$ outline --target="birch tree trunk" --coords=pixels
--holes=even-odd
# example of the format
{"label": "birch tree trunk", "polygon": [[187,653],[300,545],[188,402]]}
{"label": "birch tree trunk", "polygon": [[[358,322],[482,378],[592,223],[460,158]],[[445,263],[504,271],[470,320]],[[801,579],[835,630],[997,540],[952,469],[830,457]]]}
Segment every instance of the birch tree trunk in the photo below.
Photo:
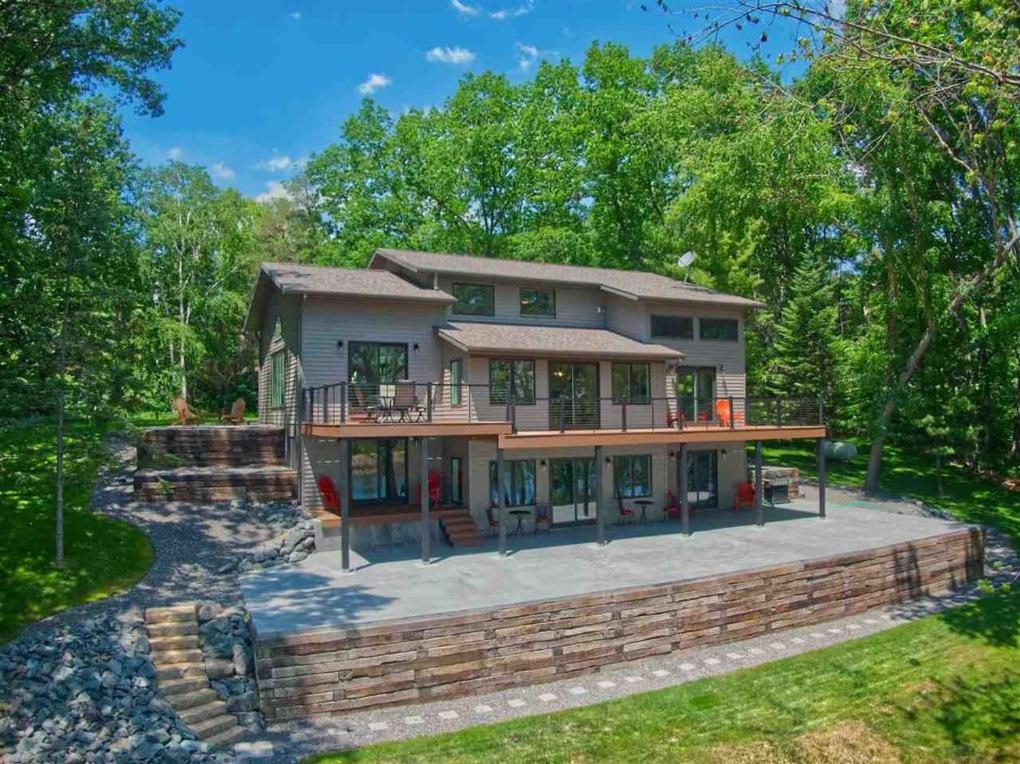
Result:
{"label": "birch tree trunk", "polygon": [[58,569],[64,566],[64,466],[65,436],[65,415],[66,393],[65,386],[70,307],[70,287],[66,288],[60,334],[58,340],[58,368],[57,413],[55,488],[55,549],[54,564]]}

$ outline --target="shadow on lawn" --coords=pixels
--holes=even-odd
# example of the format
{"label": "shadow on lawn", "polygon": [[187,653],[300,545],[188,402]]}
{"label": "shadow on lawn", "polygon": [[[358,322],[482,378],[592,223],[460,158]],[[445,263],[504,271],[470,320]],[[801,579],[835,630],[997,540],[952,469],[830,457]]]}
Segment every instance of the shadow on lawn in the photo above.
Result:
{"label": "shadow on lawn", "polygon": [[936,722],[946,731],[960,755],[991,760],[1009,760],[1020,751],[1020,673],[1010,671],[1004,676],[984,681],[959,676],[946,683],[938,684],[937,696],[939,700],[935,713]]}
{"label": "shadow on lawn", "polygon": [[992,646],[1014,648],[1020,646],[1020,592],[1015,591],[1008,593],[993,595],[971,605],[949,609],[938,616],[953,631],[964,636],[980,638]]}

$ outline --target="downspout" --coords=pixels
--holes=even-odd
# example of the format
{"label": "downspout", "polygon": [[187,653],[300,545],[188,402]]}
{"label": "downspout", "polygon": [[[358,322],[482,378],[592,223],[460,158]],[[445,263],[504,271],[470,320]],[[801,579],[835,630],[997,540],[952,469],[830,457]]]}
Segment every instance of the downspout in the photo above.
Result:
{"label": "downspout", "polygon": [[307,294],[302,294],[298,307],[297,320],[297,349],[296,358],[297,362],[296,389],[295,423],[294,446],[292,456],[296,463],[292,465],[296,471],[299,491],[299,505],[301,509],[305,509],[305,489],[303,477],[303,439],[301,433],[301,416],[302,412],[301,399],[305,381],[303,369],[303,315]]}

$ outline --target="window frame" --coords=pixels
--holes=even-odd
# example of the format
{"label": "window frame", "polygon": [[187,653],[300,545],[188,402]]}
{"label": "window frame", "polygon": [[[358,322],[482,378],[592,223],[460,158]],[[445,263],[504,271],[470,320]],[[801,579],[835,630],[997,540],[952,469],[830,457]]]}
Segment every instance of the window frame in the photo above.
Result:
{"label": "window frame", "polygon": [[[531,488],[532,492],[532,503],[513,504],[504,493],[504,507],[508,509],[523,507],[534,507],[537,503],[537,459],[520,459],[518,460],[504,460],[504,472],[508,477],[511,497],[514,492],[514,481],[519,472],[522,479],[521,487],[521,498],[523,499],[526,492],[521,469],[525,465],[530,465],[532,482]],[[491,505],[493,498],[493,485],[498,486],[498,476],[496,472],[496,460],[489,460],[489,499]]]}
{"label": "window frame", "polygon": [[409,379],[409,366],[410,360],[408,343],[364,340],[348,341],[348,360],[347,380],[351,383],[361,385],[368,385],[373,383],[365,382],[355,383],[352,377],[354,370],[354,365],[352,361],[356,353],[356,348],[363,346],[373,346],[377,352],[376,363],[378,369],[378,350],[383,347],[391,347],[402,348],[403,354],[403,374],[392,381],[378,381],[379,385],[393,384],[397,381]]}
{"label": "window frame", "polygon": [[450,359],[449,366],[450,381],[449,396],[449,401],[451,406],[459,406],[463,405],[462,385],[463,385],[463,358]]}
{"label": "window frame", "polygon": [[[693,341],[695,334],[694,321],[694,317],[690,316],[663,314],[650,314],[650,337],[656,339],[682,340]],[[656,332],[655,324],[657,319],[684,322],[686,323],[688,329],[687,333],[682,332],[679,334],[660,333]]]}
{"label": "window frame", "polygon": [[[497,363],[505,363],[509,364],[508,379],[510,387],[510,392],[514,405],[536,405],[536,389],[537,377],[535,359],[489,358],[489,405],[506,405],[507,399],[504,395],[501,399],[494,397],[493,371],[493,365]],[[523,364],[530,365],[532,385],[529,398],[517,399],[517,391],[515,383],[516,377],[515,368],[517,364]]]}
{"label": "window frame", "polygon": [[[557,313],[556,300],[556,289],[546,289],[539,287],[524,287],[519,287],[518,305],[520,317],[529,318],[556,318]],[[524,292],[545,293],[551,295],[551,301],[552,313],[525,313]]]}
{"label": "window frame", "polygon": [[276,410],[284,408],[284,403],[286,383],[286,351],[282,348],[271,353],[270,358],[270,399],[269,403],[270,409]]}
{"label": "window frame", "polygon": [[[738,342],[740,337],[740,323],[738,319],[732,318],[708,317],[699,317],[698,321],[699,327],[698,332],[699,340],[704,341],[733,342]],[[710,337],[705,335],[705,329],[706,323],[718,327],[732,325],[734,332],[732,337]]]}
{"label": "window frame", "polygon": [[[611,395],[612,403],[618,405],[625,403],[629,405],[647,405],[651,403],[651,364],[647,362],[613,362],[611,366]],[[634,397],[634,377],[633,373],[634,367],[642,367],[646,370],[647,392],[645,396]],[[627,390],[626,398],[618,395],[616,389],[616,373],[618,367],[625,367],[627,376],[626,386]]]}
{"label": "window frame", "polygon": [[[637,499],[650,497],[654,494],[653,477],[653,463],[651,454],[621,454],[613,457],[613,470],[614,492],[617,498],[628,499]],[[627,470],[629,477],[628,482],[633,484],[633,461],[637,459],[647,460],[647,492],[639,494],[631,493],[627,495],[622,494],[622,487],[618,478],[621,464],[625,461],[629,462],[630,466]]]}
{"label": "window frame", "polygon": [[[495,316],[495,289],[494,285],[468,282],[453,282],[451,289],[451,293],[455,299],[455,303],[452,307],[452,314],[461,316],[490,317]],[[460,299],[457,294],[457,290],[462,287],[475,288],[488,290],[489,296],[489,312],[464,312],[457,309],[460,303]]]}

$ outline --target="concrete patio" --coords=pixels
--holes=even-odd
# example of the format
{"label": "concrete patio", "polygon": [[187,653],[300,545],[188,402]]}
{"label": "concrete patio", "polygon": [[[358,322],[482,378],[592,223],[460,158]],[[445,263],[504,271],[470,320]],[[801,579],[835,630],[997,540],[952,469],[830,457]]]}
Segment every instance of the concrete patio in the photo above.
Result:
{"label": "concrete patio", "polygon": [[340,627],[378,625],[419,617],[466,613],[489,608],[668,582],[703,578],[872,549],[937,536],[965,526],[958,523],[868,508],[873,502],[829,502],[827,519],[818,518],[815,502],[799,499],[780,508],[766,510],[766,527],[754,527],[750,512],[712,511],[694,514],[692,536],[681,536],[678,522],[658,522],[610,529],[610,544],[601,548],[595,545],[593,527],[579,527],[511,539],[511,556],[500,558],[493,542],[487,548],[456,551],[446,546],[438,547],[432,565],[421,564],[416,546],[352,554],[355,573],[342,573],[338,552],[316,554],[298,564],[250,574],[241,578],[243,594],[259,638]]}

